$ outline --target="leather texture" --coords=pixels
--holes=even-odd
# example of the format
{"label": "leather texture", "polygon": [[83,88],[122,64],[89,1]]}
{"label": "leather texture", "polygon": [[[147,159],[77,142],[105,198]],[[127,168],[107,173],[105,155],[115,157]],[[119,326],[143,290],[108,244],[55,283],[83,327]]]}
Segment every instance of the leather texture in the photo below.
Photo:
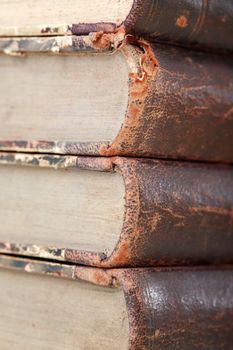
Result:
{"label": "leather texture", "polygon": [[[153,73],[148,79],[144,92],[144,99],[142,98],[143,92],[131,103],[136,111],[130,115],[128,114],[121,130],[112,145],[106,150],[105,155],[127,155],[209,161],[232,162],[233,158],[233,77],[232,61],[231,57],[220,58],[216,55],[196,52],[169,46],[165,47],[154,44],[151,47],[157,66]],[[144,106],[140,111],[136,109],[139,104]]]}
{"label": "leather texture", "polygon": [[0,164],[16,164],[20,166],[49,167],[57,169],[62,168],[73,168],[88,169],[92,171],[117,171],[123,175],[125,186],[125,207],[124,222],[118,244],[109,257],[104,252],[94,253],[66,247],[41,247],[35,250],[34,246],[23,246],[18,242],[0,242],[0,252],[5,252],[23,255],[60,259],[86,265],[109,267],[122,266],[151,266],[191,264],[228,263],[233,262],[233,168],[229,165],[223,165],[154,160],[150,159],[114,158],[39,155],[5,153],[0,153]]}
{"label": "leather texture", "polygon": [[[227,167],[203,164],[199,164],[150,160],[128,160],[118,160],[125,172],[126,194],[129,193],[129,198],[126,204],[130,207],[137,197],[134,209],[138,216],[134,223],[135,227],[134,255],[134,264],[145,264],[156,265],[180,263],[204,263],[222,261],[228,262],[233,260],[233,224],[232,220],[233,208],[233,170],[231,166]],[[132,186],[126,186],[130,179]],[[127,237],[127,229],[124,236]]]}
{"label": "leather texture", "polygon": [[196,48],[211,49],[222,51],[226,50],[233,51],[233,2],[230,0],[218,1],[220,0],[161,0],[135,0],[132,10],[124,24],[129,32],[137,35],[144,36],[149,40],[160,41],[171,43],[175,43]]}
{"label": "leather texture", "polygon": [[233,274],[232,270],[217,269],[209,270],[202,269],[196,270],[164,270],[156,271],[153,269],[149,271],[141,270],[136,271],[132,270],[124,273],[123,287],[124,286],[131,328],[130,330],[131,342],[130,350],[231,350],[233,347],[233,325],[231,321],[233,316]]}
{"label": "leather texture", "polygon": [[233,167],[227,166],[163,161],[136,159],[114,158],[112,160],[114,169],[122,173],[125,183],[125,219],[120,239],[116,248],[110,257],[98,257],[93,254],[77,252],[67,249],[65,255],[66,259],[83,264],[105,266],[148,266],[186,264],[227,263],[233,262]]}

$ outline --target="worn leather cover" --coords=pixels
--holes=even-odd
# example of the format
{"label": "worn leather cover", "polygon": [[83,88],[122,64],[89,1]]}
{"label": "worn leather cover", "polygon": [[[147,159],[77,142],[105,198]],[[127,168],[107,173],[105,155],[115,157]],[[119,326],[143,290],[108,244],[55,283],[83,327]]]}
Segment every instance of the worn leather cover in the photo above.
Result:
{"label": "worn leather cover", "polygon": [[0,150],[9,150],[86,155],[120,156],[136,156],[220,162],[233,162],[233,75],[232,58],[224,55],[217,55],[157,44],[149,45],[146,41],[127,36],[122,30],[114,34],[95,33],[88,36],[71,37],[7,39],[0,39],[0,51],[7,52],[12,50],[12,54],[32,52],[41,52],[53,54],[66,53],[90,53],[101,54],[121,49],[129,65],[129,80],[128,105],[124,122],[115,139],[110,142],[99,140],[95,142],[80,142],[76,140],[69,142],[54,140],[0,140]]}
{"label": "worn leather cover", "polygon": [[233,72],[232,59],[228,57],[220,58],[212,54],[206,54],[173,47],[166,47],[155,44],[151,46],[150,58],[153,54],[156,65],[154,69],[145,65],[144,71],[146,75],[144,81],[137,80],[131,85],[132,97],[135,89],[137,93],[135,100],[130,99],[130,103],[124,124],[117,137],[106,151],[105,155],[122,155],[145,156],[182,159],[227,162],[233,162]]}
{"label": "worn leather cover", "polygon": [[33,273],[50,275],[65,278],[79,279],[106,287],[118,288],[122,287],[124,291],[129,321],[129,350],[233,350],[233,325],[232,321],[233,313],[233,271],[231,267],[212,268],[200,267],[187,269],[183,268],[167,269],[113,269],[107,270],[69,265],[64,265],[25,259],[20,259],[0,255],[0,268],[16,269],[25,273]]}
{"label": "worn leather cover", "polygon": [[202,48],[224,50],[233,50],[233,2],[230,0],[218,1],[220,0],[161,0],[135,0],[132,10],[124,24],[129,32],[139,35],[145,36],[151,40],[158,40],[185,45],[189,45],[198,48]]}
{"label": "worn leather cover", "polygon": [[123,273],[123,285],[125,289],[125,294],[128,306],[129,317],[131,326],[130,333],[131,339],[130,350],[188,350],[229,350],[233,348],[233,327],[231,322],[233,315],[233,274],[232,270],[173,270],[168,271],[151,269],[147,271],[142,270],[138,271],[130,270]]}
{"label": "worn leather cover", "polygon": [[146,266],[217,263],[229,263],[233,261],[233,166],[169,161],[163,161],[148,159],[110,158],[40,155],[0,153],[0,164],[16,164],[20,166],[40,166],[58,169],[75,167],[92,171],[116,171],[123,175],[125,186],[125,207],[124,222],[117,246],[108,257],[104,252],[94,253],[66,247],[35,247],[34,242],[27,246],[23,246],[18,242],[0,242],[0,252],[64,260],[86,265],[109,267],[122,266]]}

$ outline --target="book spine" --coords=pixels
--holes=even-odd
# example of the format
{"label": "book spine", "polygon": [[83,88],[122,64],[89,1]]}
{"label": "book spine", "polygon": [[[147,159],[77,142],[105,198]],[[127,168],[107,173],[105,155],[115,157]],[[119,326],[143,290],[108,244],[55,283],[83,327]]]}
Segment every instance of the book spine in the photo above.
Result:
{"label": "book spine", "polygon": [[231,320],[233,316],[233,275],[232,270],[223,268],[219,269],[195,269],[165,270],[133,270],[125,271],[122,279],[128,310],[130,325],[130,350],[168,350],[175,349],[184,350],[188,349],[193,350],[208,350],[212,349],[231,350],[233,347],[233,329]]}
{"label": "book spine", "polygon": [[[188,50],[181,48],[152,44],[150,56],[154,55],[154,62],[157,62],[156,67],[149,76],[144,65],[144,80],[135,79],[130,86],[130,93],[134,99],[129,100],[129,105],[124,124],[114,142],[106,151],[104,155],[123,155],[178,159],[219,162],[233,162],[233,88],[232,84],[233,76],[231,57],[222,58],[217,55]],[[135,93],[140,89],[140,95]]]}
{"label": "book spine", "polygon": [[83,264],[111,267],[118,266],[146,266],[218,263],[228,263],[233,262],[232,248],[233,244],[233,223],[232,219],[233,209],[233,172],[231,166],[209,164],[197,164],[185,162],[176,162],[136,159],[113,158],[114,169],[121,172],[124,178],[125,186],[125,218],[119,242],[111,256],[99,257],[95,254],[66,249],[65,254],[65,259]]}
{"label": "book spine", "polygon": [[203,49],[210,49],[222,51],[233,51],[232,31],[233,21],[233,3],[229,0],[219,2],[219,0],[195,0],[197,1],[187,0],[174,1],[166,0],[161,1],[159,0],[135,0],[131,11],[124,24],[128,32],[141,36],[145,36],[148,39],[154,41],[161,41],[180,44],[186,46],[190,46]]}

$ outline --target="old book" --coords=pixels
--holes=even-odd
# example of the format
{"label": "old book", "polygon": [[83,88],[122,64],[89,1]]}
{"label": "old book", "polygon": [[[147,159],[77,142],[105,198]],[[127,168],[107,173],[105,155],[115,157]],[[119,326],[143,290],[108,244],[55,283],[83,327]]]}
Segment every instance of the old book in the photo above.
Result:
{"label": "old book", "polygon": [[148,266],[163,265],[232,262],[233,256],[233,230],[232,221],[233,199],[233,170],[230,166],[144,159],[110,158],[40,155],[0,153],[0,252],[54,259],[104,267],[117,266]]}
{"label": "old book", "polygon": [[115,34],[91,34],[87,36],[75,36],[35,38],[5,38],[0,40],[0,73],[1,77],[0,94],[1,109],[0,114],[0,150],[5,150],[111,156],[118,155],[143,156],[225,162],[233,162],[233,88],[232,84],[233,74],[231,57],[226,57],[167,46],[150,45],[144,41],[126,35],[123,30]]}
{"label": "old book", "polygon": [[0,256],[0,279],[1,287],[0,310],[0,341],[2,350],[56,349],[79,350],[105,349],[154,350],[208,350],[212,349],[231,350],[233,346],[233,325],[231,321],[233,314],[233,276],[232,269],[226,267],[216,268],[201,267],[194,269],[177,268],[173,269],[123,269],[103,270],[94,268],[57,264]]}
{"label": "old book", "polygon": [[159,40],[206,48],[222,50],[233,50],[232,34],[233,18],[233,5],[231,0],[226,0],[219,2],[219,0],[181,0],[177,1],[163,0],[117,0],[77,0],[73,1],[69,0],[62,1],[56,0],[49,2],[45,0],[36,1],[30,0],[0,0],[0,36],[19,35],[26,35],[87,34],[94,31],[114,32],[120,27],[124,28],[128,33],[147,36],[150,40]]}

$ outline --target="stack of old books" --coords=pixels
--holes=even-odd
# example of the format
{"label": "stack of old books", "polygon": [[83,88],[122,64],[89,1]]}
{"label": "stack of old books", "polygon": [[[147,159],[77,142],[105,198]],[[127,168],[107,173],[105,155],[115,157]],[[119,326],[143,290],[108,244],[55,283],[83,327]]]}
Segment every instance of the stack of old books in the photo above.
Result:
{"label": "stack of old books", "polygon": [[0,193],[0,350],[102,349],[124,350],[233,350],[233,196],[233,127],[233,2],[213,0],[180,1],[117,0],[39,0],[0,0]]}

